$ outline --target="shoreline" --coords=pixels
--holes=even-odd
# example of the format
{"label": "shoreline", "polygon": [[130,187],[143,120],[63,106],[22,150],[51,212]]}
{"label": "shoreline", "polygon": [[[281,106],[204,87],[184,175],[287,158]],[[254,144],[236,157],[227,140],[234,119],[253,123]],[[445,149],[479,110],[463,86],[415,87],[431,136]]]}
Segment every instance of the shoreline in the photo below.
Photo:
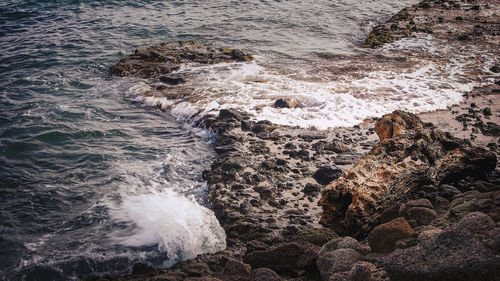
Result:
{"label": "shoreline", "polygon": [[[339,236],[334,232],[317,224],[323,211],[319,205],[322,190],[333,181],[351,169],[355,163],[370,151],[379,142],[373,126],[378,119],[371,119],[351,128],[337,128],[324,131],[281,126],[264,121],[251,121],[247,113],[234,110],[221,110],[218,117],[204,117],[199,123],[218,135],[215,150],[218,155],[210,170],[203,172],[209,188],[207,197],[217,218],[227,233],[227,249],[215,254],[203,254],[191,260],[183,261],[167,269],[156,269],[144,264],[135,264],[132,275],[105,277],[101,280],[249,280],[251,275],[248,263],[256,266],[255,253],[272,251],[277,246],[286,244],[301,253],[315,252],[317,257],[320,247]],[[474,89],[461,103],[444,110],[417,114],[425,122],[431,122],[444,131],[449,131],[457,137],[467,137],[475,144],[485,146],[499,158],[500,152],[498,140],[500,103],[498,79],[490,85]],[[383,30],[397,21],[408,22],[419,18],[421,10],[434,9],[440,2],[425,1],[405,9],[373,31]],[[278,270],[281,277],[293,280],[322,280],[321,272],[312,268],[309,260],[306,265]],[[389,280],[383,271],[382,256],[370,251],[367,239],[363,238],[356,251],[366,255],[366,260],[377,266],[371,274],[380,280]],[[377,35],[369,35],[368,39],[379,38],[381,44],[407,37],[409,28],[389,35],[381,32]],[[445,34],[440,28],[416,21],[416,31],[431,33],[441,40]],[[463,40],[458,37],[470,31],[464,30],[459,35],[453,34],[454,44],[479,44],[481,35],[468,35],[469,39]],[[246,55],[235,50],[222,51],[223,59],[247,59]],[[414,18],[400,15],[411,14],[410,8],[416,8]],[[495,44],[484,40],[488,49]],[[164,79],[169,83],[176,83],[180,80]],[[492,1],[482,1],[472,7]],[[461,18],[460,25],[468,19]],[[491,36],[486,31],[483,36]],[[443,25],[442,29],[451,27]]]}

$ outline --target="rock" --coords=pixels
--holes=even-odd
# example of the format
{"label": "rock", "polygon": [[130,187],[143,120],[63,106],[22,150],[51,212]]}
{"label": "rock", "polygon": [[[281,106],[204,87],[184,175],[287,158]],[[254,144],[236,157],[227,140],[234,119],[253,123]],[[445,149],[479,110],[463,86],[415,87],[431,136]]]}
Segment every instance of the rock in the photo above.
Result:
{"label": "rock", "polygon": [[300,106],[300,104],[298,100],[294,98],[281,98],[277,100],[276,100],[273,106],[273,107],[278,108],[295,108],[299,106]]}
{"label": "rock", "polygon": [[481,193],[478,191],[475,190],[463,193],[456,196],[450,205],[450,210],[451,214],[455,216],[460,218],[464,216],[469,213],[476,212],[482,212],[486,214],[492,218],[494,222],[500,221],[500,191],[489,192]]}
{"label": "rock", "polygon": [[372,230],[368,236],[369,245],[373,251],[380,252],[389,252],[393,251],[398,240],[412,237],[414,235],[414,231],[408,223],[404,218],[400,217],[387,223],[382,224],[376,227]]}
{"label": "rock", "polygon": [[183,267],[183,271],[190,277],[201,277],[208,276],[211,272],[209,267],[206,263],[193,261],[189,263]]}
{"label": "rock", "polygon": [[333,230],[326,228],[307,228],[300,230],[289,239],[294,242],[300,242],[305,241],[320,247],[329,241],[333,239],[338,238],[338,236]]}
{"label": "rock", "polygon": [[250,265],[242,263],[238,261],[234,260],[228,260],[223,270],[222,277],[223,281],[242,281],[249,280],[251,273],[251,269]]}
{"label": "rock", "polygon": [[320,184],[325,185],[329,184],[332,181],[338,178],[343,174],[342,170],[338,169],[334,169],[328,166],[322,166],[313,174],[313,178]]}
{"label": "rock", "polygon": [[429,239],[434,237],[439,234],[443,232],[443,230],[439,228],[431,226],[426,226],[419,234],[417,239],[421,242]]}
{"label": "rock", "polygon": [[155,269],[153,266],[143,263],[135,263],[133,266],[132,270],[132,274],[135,275],[147,275],[155,271]]}
{"label": "rock", "polygon": [[465,232],[459,231],[446,231],[428,240],[424,241],[417,246],[405,249],[399,249],[395,251],[385,260],[384,265],[386,271],[391,280],[420,281],[493,281],[499,275],[495,270],[495,256],[483,243],[478,240],[473,238]]}
{"label": "rock", "polygon": [[319,193],[321,190],[321,186],[317,184],[311,183],[307,183],[304,188],[303,190],[304,194],[309,195],[319,194]]}
{"label": "rock", "polygon": [[428,208],[422,207],[413,207],[409,209],[408,209],[406,213],[407,213],[407,218],[410,220],[415,221],[417,225],[429,225],[433,220],[437,218],[438,214],[433,210]]}
{"label": "rock", "polygon": [[350,277],[349,276],[349,272],[342,272],[338,273],[335,273],[329,277],[328,281],[349,281]]}
{"label": "rock", "polygon": [[272,247],[271,249],[264,251],[256,251],[249,254],[244,257],[244,261],[250,264],[254,268],[267,267],[279,273],[293,272],[294,270],[298,270],[310,268],[315,264],[320,247],[307,242],[291,242],[287,243],[282,243]]}
{"label": "rock", "polygon": [[486,235],[495,228],[495,224],[491,218],[487,215],[483,213],[479,212],[474,212],[468,214],[464,216],[456,223],[451,228],[458,231],[460,230],[464,230],[469,232],[473,234],[482,235]]}
{"label": "rock", "polygon": [[184,279],[186,281],[224,281],[220,279],[215,277],[192,277]]}
{"label": "rock", "polygon": [[260,268],[252,271],[252,277],[251,275],[250,281],[280,281],[282,280],[277,273],[272,270],[268,268]]}
{"label": "rock", "polygon": [[361,251],[362,247],[360,243],[355,239],[351,237],[347,236],[343,237],[341,237],[334,239],[323,245],[319,254],[333,251],[339,249],[353,249],[357,251]]}
{"label": "rock", "polygon": [[357,262],[352,268],[349,273],[349,281],[370,281],[371,279],[371,272],[376,269],[375,265],[372,264],[368,262]]}
{"label": "rock", "polygon": [[456,181],[467,176],[482,177],[496,167],[496,155],[484,149],[472,146],[470,142],[452,137],[449,133],[444,133],[435,128],[432,124],[424,123],[415,115],[400,111],[396,111],[391,114],[383,116],[375,125],[376,131],[381,140],[366,156],[357,161],[349,171],[322,190],[322,196],[320,201],[323,211],[320,223],[335,230],[338,234],[358,237],[364,235],[375,225],[380,215],[381,211],[401,200],[415,195],[421,187],[428,184],[437,185]]}
{"label": "rock", "polygon": [[173,43],[162,43],[145,49],[137,50],[132,54],[122,59],[116,64],[110,67],[109,74],[116,76],[134,76],[144,78],[149,78],[171,73],[173,71],[178,69],[180,64],[191,62],[202,64],[210,64],[237,61],[246,61],[253,60],[252,56],[239,50],[234,50],[222,49],[216,50],[198,43],[194,43],[180,42],[179,44]]}
{"label": "rock", "polygon": [[401,204],[399,203],[397,203],[393,205],[381,212],[380,217],[380,221],[381,223],[385,223],[400,217],[400,210]]}
{"label": "rock", "polygon": [[162,76],[158,79],[162,82],[171,85],[176,85],[185,83],[186,81],[184,78],[180,77]]}
{"label": "rock", "polygon": [[494,73],[500,73],[500,67],[499,65],[495,65],[491,67],[490,68],[489,70]]}
{"label": "rock", "polygon": [[415,200],[410,200],[407,202],[401,205],[399,211],[400,216],[404,216],[408,215],[407,212],[410,208],[419,207],[427,208],[433,210],[434,210],[434,208],[431,202],[427,199],[417,199]]}
{"label": "rock", "polygon": [[497,254],[500,253],[500,228],[495,228],[492,232],[493,244],[493,248],[494,250]]}
{"label": "rock", "polygon": [[335,273],[340,272],[346,271],[350,270],[355,263],[360,260],[361,256],[356,250],[343,248],[331,251],[324,252],[318,256],[317,263],[317,267],[321,275],[323,280],[328,280],[329,277]]}

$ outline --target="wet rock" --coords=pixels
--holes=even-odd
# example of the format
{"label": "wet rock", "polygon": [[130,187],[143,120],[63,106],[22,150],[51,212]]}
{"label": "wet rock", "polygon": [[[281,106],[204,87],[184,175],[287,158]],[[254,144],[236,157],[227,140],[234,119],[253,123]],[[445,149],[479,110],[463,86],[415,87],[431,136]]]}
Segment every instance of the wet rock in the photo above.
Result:
{"label": "wet rock", "polygon": [[183,78],[181,77],[163,76],[162,76],[158,79],[162,82],[171,85],[176,85],[185,83],[187,81]]}
{"label": "wet rock", "polygon": [[242,263],[236,260],[228,260],[223,270],[222,277],[223,281],[245,281],[250,279],[251,272],[251,268],[250,265]]}
{"label": "wet rock", "polygon": [[295,108],[299,106],[300,106],[300,104],[298,100],[293,98],[281,98],[277,100],[276,100],[273,106],[273,107],[278,108]]}
{"label": "wet rock", "polygon": [[343,248],[331,251],[323,252],[318,256],[317,263],[317,268],[321,275],[323,280],[329,280],[328,278],[332,275],[338,272],[342,272],[350,270],[353,265],[361,259],[361,256],[356,250]]}
{"label": "wet rock", "polygon": [[252,271],[252,277],[251,275],[250,281],[280,281],[282,280],[277,273],[272,270],[268,268],[260,268]]}
{"label": "wet rock", "polygon": [[496,280],[497,273],[495,269],[495,255],[483,244],[478,240],[473,238],[467,233],[459,231],[446,231],[428,240],[427,240],[416,246],[406,249],[399,249],[395,251],[385,260],[384,265],[386,271],[391,280],[422,281],[488,281]]}
{"label": "wet rock", "polygon": [[135,263],[133,266],[132,270],[132,274],[135,275],[147,275],[154,272],[155,270],[155,268],[150,265],[143,263]]}
{"label": "wet rock", "polygon": [[373,251],[380,252],[390,252],[394,250],[396,246],[396,242],[399,240],[412,237],[414,235],[414,231],[408,223],[404,218],[400,217],[387,223],[379,225],[372,230],[368,236],[369,245]]}
{"label": "wet rock", "polygon": [[489,70],[494,73],[500,73],[500,67],[499,65],[495,65],[491,67],[490,68]]}
{"label": "wet rock", "polygon": [[317,246],[321,246],[333,239],[338,238],[338,236],[333,230],[326,228],[307,228],[300,230],[292,236],[290,240],[296,242],[307,242],[313,244]]}
{"label": "wet rock", "polygon": [[287,243],[281,243],[265,251],[256,251],[249,254],[244,257],[244,261],[250,264],[254,268],[267,267],[279,273],[288,273],[293,272],[296,270],[300,270],[310,268],[315,264],[320,249],[318,246],[305,242],[291,242]]}
{"label": "wet rock", "polygon": [[145,49],[137,50],[132,54],[122,59],[116,64],[110,67],[109,74],[116,76],[134,76],[144,78],[149,78],[171,73],[173,71],[178,69],[180,64],[190,62],[204,64],[211,64],[236,61],[248,61],[253,59],[252,55],[246,54],[239,50],[216,50],[198,43],[179,42],[178,44],[174,43],[162,43]]}
{"label": "wet rock", "polygon": [[319,184],[326,185],[338,178],[343,174],[342,170],[338,169],[334,169],[328,166],[321,166],[313,175],[313,177]]}
{"label": "wet rock", "polygon": [[482,148],[472,146],[470,142],[452,137],[449,133],[444,133],[440,131],[431,124],[422,122],[416,115],[400,111],[396,111],[382,117],[375,125],[376,131],[381,140],[367,155],[358,161],[349,172],[333,182],[322,191],[321,204],[323,211],[320,223],[333,229],[338,233],[342,235],[360,236],[368,232],[375,224],[380,215],[380,212],[400,200],[414,195],[423,186],[429,184],[437,185],[457,181],[467,176],[484,177],[486,173],[494,169],[496,165],[496,156]]}

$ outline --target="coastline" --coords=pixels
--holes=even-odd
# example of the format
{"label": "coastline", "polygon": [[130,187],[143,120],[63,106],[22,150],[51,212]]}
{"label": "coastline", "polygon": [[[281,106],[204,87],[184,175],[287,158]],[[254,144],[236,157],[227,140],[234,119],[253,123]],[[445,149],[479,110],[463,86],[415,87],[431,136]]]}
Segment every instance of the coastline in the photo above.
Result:
{"label": "coastline", "polygon": [[[220,223],[226,231],[228,248],[215,254],[203,254],[191,260],[183,261],[167,269],[158,269],[142,264],[136,264],[131,275],[106,277],[101,280],[250,280],[251,270],[248,264],[259,264],[251,253],[271,251],[278,245],[288,245],[296,252],[301,252],[303,256],[310,252],[318,254],[319,248],[329,241],[338,237],[336,233],[317,224],[323,211],[319,205],[322,189],[352,168],[354,164],[373,148],[379,140],[373,128],[377,119],[367,120],[358,126],[350,128],[337,128],[324,131],[280,126],[264,121],[251,121],[247,113],[234,110],[221,110],[218,117],[203,117],[198,124],[210,129],[218,135],[215,150],[218,155],[210,170],[203,173],[209,186],[207,197]],[[498,129],[500,109],[498,75],[488,74],[497,81],[471,91],[461,104],[449,107],[450,109],[418,114],[423,121],[433,123],[440,129],[460,138],[468,138],[474,145],[485,146],[499,158]],[[488,31],[479,36],[472,30],[464,29],[463,25],[468,19],[462,15],[457,28],[461,28],[460,34],[449,34],[443,30],[450,29],[449,25],[431,25],[418,21],[421,11],[434,9],[443,2],[424,1],[410,8],[404,9],[380,27],[375,27],[374,31],[380,35],[369,35],[369,43],[379,36],[378,43],[370,46],[377,47],[409,36],[409,31],[432,33],[439,40],[453,37],[453,44],[482,45],[498,55],[498,35],[493,35],[494,40],[481,40],[492,35]],[[303,265],[279,270],[280,278],[292,280],[321,280],[320,273],[309,260]],[[371,274],[380,280],[389,280],[383,269],[383,255],[371,252],[367,239],[363,238],[356,251],[366,255],[366,260],[376,265]],[[498,10],[493,1],[482,1],[473,5],[466,4],[457,9],[470,9],[475,12],[477,4],[481,8],[488,3]],[[387,33],[396,22],[404,23],[416,21],[411,27],[400,30],[393,28],[394,34]],[[230,50],[221,52],[231,59],[245,58],[245,54]],[[444,22],[448,18],[439,13]],[[164,80],[176,84],[178,80]],[[478,182],[472,178],[471,184]],[[285,260],[290,257],[277,257]],[[406,17],[413,13],[415,17]]]}

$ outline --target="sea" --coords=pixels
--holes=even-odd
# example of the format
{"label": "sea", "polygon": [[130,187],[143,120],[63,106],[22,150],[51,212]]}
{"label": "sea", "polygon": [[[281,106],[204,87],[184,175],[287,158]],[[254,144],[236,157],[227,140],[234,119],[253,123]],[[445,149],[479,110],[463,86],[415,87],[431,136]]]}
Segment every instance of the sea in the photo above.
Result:
{"label": "sea", "polygon": [[[255,120],[269,120],[277,124],[326,130],[357,125],[367,118],[377,117],[396,109],[422,112],[443,109],[462,100],[462,94],[476,85],[462,76],[469,60],[459,59],[436,62],[443,49],[434,47],[431,35],[404,40],[375,51],[359,48],[371,29],[405,7],[416,4],[417,0],[335,0],[300,1],[266,0],[239,1],[81,0],[1,0],[0,8],[0,280],[72,280],[129,272],[134,263],[144,262],[159,266],[170,266],[181,260],[192,258],[199,254],[220,251],[226,247],[225,234],[205,198],[207,186],[201,175],[217,157],[212,147],[216,137],[208,130],[196,126],[196,120],[225,108],[236,108],[249,112]],[[190,78],[186,84],[175,89],[186,93],[180,100],[144,94],[152,89],[150,81],[129,77],[110,77],[106,71],[112,64],[137,50],[159,42],[195,41],[214,47],[239,48],[254,55],[256,59],[252,62],[211,65],[183,64],[178,72]],[[363,61],[365,57],[377,51],[378,59],[399,52],[403,55],[423,50],[428,54],[408,60],[404,69],[383,60]],[[301,105],[296,108],[274,108],[272,103],[278,98],[294,98]],[[488,68],[487,54],[477,53],[477,58]],[[470,58],[471,50],[464,50],[464,58]]]}

